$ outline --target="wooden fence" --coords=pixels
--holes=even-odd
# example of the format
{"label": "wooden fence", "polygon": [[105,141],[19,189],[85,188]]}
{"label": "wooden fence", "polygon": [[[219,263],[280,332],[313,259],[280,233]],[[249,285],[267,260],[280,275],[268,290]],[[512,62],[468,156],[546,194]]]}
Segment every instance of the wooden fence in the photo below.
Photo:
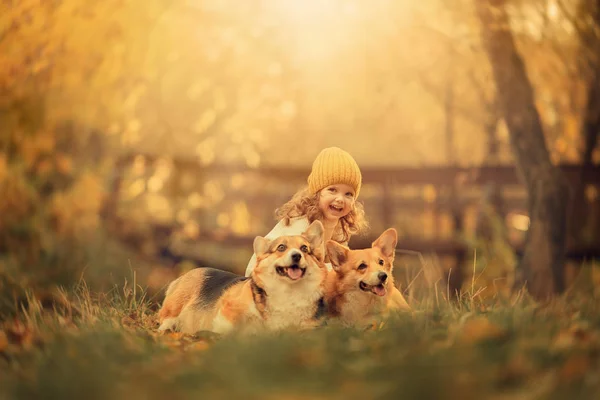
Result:
{"label": "wooden fence", "polygon": [[[465,242],[467,209],[479,206],[484,187],[493,185],[498,195],[495,200],[504,215],[517,210],[520,215],[526,214],[526,198],[514,166],[449,167],[443,166],[423,167],[361,167],[365,189],[360,193],[374,228],[396,226],[399,216],[427,212],[434,222],[428,235],[401,234],[399,247],[408,250],[454,257],[459,263],[465,256],[469,247]],[[146,154],[130,154],[119,159],[115,171],[111,193],[105,207],[105,217],[126,224],[127,215],[119,212],[127,186],[133,179],[145,184],[138,191],[138,197],[151,190],[150,181],[161,168],[170,171],[161,189],[168,200],[189,196],[191,191],[202,194],[202,185],[211,179],[222,179],[223,199],[242,199],[248,205],[250,216],[262,216],[272,226],[272,211],[289,198],[305,181],[310,169],[302,168],[265,166],[250,168],[245,166],[217,165],[202,166],[194,159],[166,159]],[[243,234],[215,228],[209,223],[200,223],[200,227],[194,238],[199,242],[225,243],[250,249],[254,236],[268,233],[257,228]],[[559,165],[569,183],[583,182],[597,192],[600,185],[600,165],[584,169],[578,165]],[[600,257],[598,245],[569,242],[566,256],[574,261]],[[144,224],[165,244],[165,239],[182,226],[174,218],[155,222],[150,219]],[[378,233],[376,228],[371,235],[353,238],[350,245],[354,247],[368,246]],[[205,207],[194,215],[200,221],[212,221],[217,208]],[[179,179],[185,175],[193,177],[193,188],[186,191]],[[407,196],[398,193],[405,188],[414,188],[425,196]],[[596,212],[596,218],[600,218],[598,198],[589,200],[588,207]],[[451,225],[451,234],[439,235],[443,221]],[[512,240],[512,244],[517,254],[523,249],[523,240]],[[232,184],[235,176],[251,182],[245,186]],[[175,256],[204,262],[193,255],[179,254]],[[161,248],[161,253],[174,256],[173,252]]]}

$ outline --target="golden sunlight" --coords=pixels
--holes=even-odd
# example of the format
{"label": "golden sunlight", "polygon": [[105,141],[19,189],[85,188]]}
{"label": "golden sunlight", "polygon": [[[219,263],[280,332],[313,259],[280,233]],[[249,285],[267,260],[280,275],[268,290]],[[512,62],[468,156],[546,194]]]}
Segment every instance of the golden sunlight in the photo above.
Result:
{"label": "golden sunlight", "polygon": [[294,56],[302,58],[302,66],[310,68],[314,62],[326,60],[337,54],[348,43],[359,39],[357,31],[364,32],[363,27],[359,23],[358,5],[353,1],[342,2],[331,0],[311,0],[305,1],[285,0],[270,3],[277,18],[281,18],[281,25],[286,32],[293,37]]}
{"label": "golden sunlight", "polygon": [[280,0],[272,3],[272,6],[289,22],[297,26],[302,26],[306,27],[311,26],[325,22],[330,22],[338,17],[338,11],[336,8],[336,2],[328,0],[309,0],[305,1],[289,0]]}
{"label": "golden sunlight", "polygon": [[522,231],[526,231],[529,229],[530,223],[530,218],[526,215],[524,215],[516,213],[510,213],[507,217],[507,218],[510,222],[508,223],[511,225],[516,229]]}

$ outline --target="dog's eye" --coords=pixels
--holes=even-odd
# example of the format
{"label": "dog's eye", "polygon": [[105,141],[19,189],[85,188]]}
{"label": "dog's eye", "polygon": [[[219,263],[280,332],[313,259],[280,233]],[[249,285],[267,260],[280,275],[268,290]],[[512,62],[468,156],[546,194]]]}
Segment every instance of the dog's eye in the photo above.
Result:
{"label": "dog's eye", "polygon": [[308,250],[308,246],[304,245],[303,244],[300,248],[301,251],[305,253],[308,253],[309,249]]}
{"label": "dog's eye", "polygon": [[361,263],[358,267],[357,269],[360,270],[364,270],[368,267],[366,263]]}
{"label": "dog's eye", "polygon": [[379,265],[383,266],[384,264],[384,260],[383,259],[379,259],[378,264],[379,262]]}
{"label": "dog's eye", "polygon": [[286,245],[282,244],[281,244],[277,247],[277,251],[282,252],[286,250]]}

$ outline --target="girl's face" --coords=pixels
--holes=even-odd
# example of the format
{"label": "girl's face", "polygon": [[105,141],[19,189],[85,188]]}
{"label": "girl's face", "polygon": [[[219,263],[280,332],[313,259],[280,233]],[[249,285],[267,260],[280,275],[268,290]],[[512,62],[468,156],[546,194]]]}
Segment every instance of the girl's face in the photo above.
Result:
{"label": "girl's face", "polygon": [[319,208],[323,213],[326,220],[335,220],[336,222],[350,213],[353,208],[355,200],[355,192],[353,188],[346,184],[336,184],[325,187],[320,191],[319,200]]}

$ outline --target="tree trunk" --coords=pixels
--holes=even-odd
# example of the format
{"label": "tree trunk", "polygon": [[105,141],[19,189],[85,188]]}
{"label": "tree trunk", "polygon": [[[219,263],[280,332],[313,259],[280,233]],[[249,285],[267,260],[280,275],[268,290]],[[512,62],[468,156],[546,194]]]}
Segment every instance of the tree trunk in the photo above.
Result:
{"label": "tree trunk", "polygon": [[538,299],[546,299],[564,290],[564,264],[566,229],[566,215],[568,195],[566,182],[559,169],[552,164],[545,141],[539,114],[535,108],[533,88],[527,76],[524,63],[516,48],[503,0],[479,0],[475,2],[481,25],[482,40],[491,64],[496,85],[499,104],[508,127],[513,152],[515,157],[517,169],[527,189],[530,224],[523,255],[519,267],[521,277],[531,294]]}
{"label": "tree trunk", "polygon": [[593,165],[593,152],[598,142],[598,135],[600,132],[600,61],[594,71],[594,76],[592,80],[589,84],[588,100],[586,109],[586,113],[583,130],[584,144],[582,159],[583,166],[589,166]]}
{"label": "tree trunk", "polygon": [[570,230],[570,236],[574,241],[581,242],[584,238],[584,229],[589,222],[587,217],[591,207],[585,199],[585,186],[584,177],[587,169],[593,165],[593,152],[597,144],[600,131],[600,39],[599,35],[600,27],[600,0],[589,0],[581,3],[578,13],[581,17],[590,16],[590,25],[582,28],[579,32],[581,44],[581,59],[580,73],[586,78],[588,91],[586,107],[584,111],[582,129],[583,147],[581,153],[582,170],[578,181],[574,183],[574,196],[569,214],[571,223]]}
{"label": "tree trunk", "polygon": [[[485,162],[488,165],[498,165],[500,162],[500,144],[497,136],[498,124],[500,120],[495,111],[489,111],[484,126],[484,130],[487,136],[487,149],[486,153]],[[493,106],[496,108],[498,106]]]}
{"label": "tree trunk", "polygon": [[583,144],[581,155],[581,172],[577,181],[573,183],[573,190],[574,194],[569,212],[570,222],[569,236],[573,242],[581,243],[586,237],[585,232],[591,221],[587,219],[590,209],[590,205],[585,197],[585,178],[586,172],[593,164],[593,152],[597,144],[600,127],[600,71],[594,71],[594,76],[589,84],[588,93],[588,99],[582,128]]}

